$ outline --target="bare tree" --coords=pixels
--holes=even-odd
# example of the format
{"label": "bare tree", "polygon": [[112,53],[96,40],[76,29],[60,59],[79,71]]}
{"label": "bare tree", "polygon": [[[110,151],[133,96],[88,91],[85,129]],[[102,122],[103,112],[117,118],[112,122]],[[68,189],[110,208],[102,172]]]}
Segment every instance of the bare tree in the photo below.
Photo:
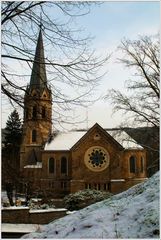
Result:
{"label": "bare tree", "polygon": [[[28,71],[26,76],[22,71],[21,65],[26,68],[31,68],[34,60],[34,54],[40,23],[43,32],[43,36],[45,44],[45,50],[46,56],[45,60],[48,78],[48,81],[52,88],[55,114],[55,119],[60,119],[60,112],[71,109],[71,105],[75,105],[86,104],[89,99],[87,96],[92,96],[92,92],[98,82],[104,74],[101,68],[106,62],[109,56],[101,57],[96,55],[96,53],[90,48],[92,38],[84,36],[84,33],[75,27],[74,20],[77,18],[89,13],[91,5],[95,3],[83,2],[75,2],[35,1],[31,2],[25,1],[21,2],[11,1],[7,2],[3,1],[1,9],[2,43],[2,83],[1,87],[3,95],[8,97],[11,104],[17,104],[23,107],[23,98],[29,78],[30,73]],[[65,114],[64,115],[63,121],[68,121]],[[72,94],[67,94],[68,91]],[[19,66],[17,70],[16,66]],[[66,90],[68,87],[69,91]]]}
{"label": "bare tree", "polygon": [[153,36],[149,37],[145,36],[139,38],[139,40],[132,41],[128,40],[122,40],[120,48],[125,55],[122,59],[119,59],[121,63],[125,64],[126,67],[131,68],[135,68],[136,71],[135,76],[136,81],[131,79],[126,82],[126,86],[129,94],[124,94],[117,90],[111,89],[106,97],[110,98],[114,107],[114,111],[122,110],[127,116],[128,118],[126,122],[126,127],[130,122],[130,116],[132,119],[132,124],[141,124],[158,127],[159,125],[159,107],[160,91],[159,86],[160,76],[159,53],[159,40],[158,36]]}
{"label": "bare tree", "polygon": [[[125,64],[126,67],[130,68],[134,68],[136,72],[133,79],[135,78],[137,80],[131,80],[126,81],[127,95],[115,89],[109,90],[108,94],[105,98],[109,98],[114,106],[114,111],[122,111],[126,117],[125,121],[126,123],[126,127],[130,126],[132,123],[132,128],[126,128],[125,130],[128,134],[147,150],[147,172],[148,176],[153,175],[159,168],[159,107],[160,91],[159,86],[160,76],[159,53],[159,39],[158,35],[149,37],[145,36],[136,41],[124,40],[121,42],[121,46],[119,48],[125,54],[122,59],[119,59],[121,63]],[[122,128],[125,124],[125,123],[121,123]]]}

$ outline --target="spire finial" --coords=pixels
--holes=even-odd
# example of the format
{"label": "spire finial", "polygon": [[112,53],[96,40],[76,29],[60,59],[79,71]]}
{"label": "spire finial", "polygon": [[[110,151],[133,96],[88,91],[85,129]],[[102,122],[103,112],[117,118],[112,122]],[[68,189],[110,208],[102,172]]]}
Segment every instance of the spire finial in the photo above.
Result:
{"label": "spire finial", "polygon": [[42,24],[43,26],[42,21],[42,12],[40,12],[40,24],[39,25],[41,31],[42,28]]}

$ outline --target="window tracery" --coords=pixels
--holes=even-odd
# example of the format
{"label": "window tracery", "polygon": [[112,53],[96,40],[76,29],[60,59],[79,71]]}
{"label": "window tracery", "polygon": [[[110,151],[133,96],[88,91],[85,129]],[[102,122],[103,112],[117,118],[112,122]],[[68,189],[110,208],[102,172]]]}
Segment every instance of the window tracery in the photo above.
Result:
{"label": "window tracery", "polygon": [[109,163],[109,155],[108,153],[103,147],[99,146],[95,146],[88,149],[85,154],[84,161],[86,166],[91,170],[96,172],[105,170],[108,167]]}

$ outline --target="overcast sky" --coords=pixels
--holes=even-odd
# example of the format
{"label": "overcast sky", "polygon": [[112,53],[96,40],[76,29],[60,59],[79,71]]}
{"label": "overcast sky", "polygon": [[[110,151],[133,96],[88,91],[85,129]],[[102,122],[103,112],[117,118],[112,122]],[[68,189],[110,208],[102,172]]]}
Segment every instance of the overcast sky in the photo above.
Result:
{"label": "overcast sky", "polygon": [[[107,64],[108,65],[104,67],[108,70],[108,74],[104,78],[100,84],[97,91],[98,96],[104,96],[108,89],[114,88],[119,90],[124,91],[124,86],[125,80],[130,79],[132,72],[128,71],[125,67],[117,63],[116,62],[118,57],[121,57],[121,52],[118,51],[117,48],[123,38],[127,38],[132,40],[138,38],[138,35],[151,35],[159,33],[160,16],[159,1],[155,2],[131,2],[108,2],[108,1],[98,6],[93,6],[89,14],[80,18],[76,20],[85,30],[87,34],[89,33],[95,37],[93,41],[93,47],[100,53],[108,52],[113,53]],[[88,124],[87,121],[78,127],[82,128],[87,127],[91,127],[95,122],[99,123],[103,127],[116,127],[121,122],[122,116],[118,114],[111,116],[112,112],[112,106],[108,101],[100,100],[91,106],[87,109],[78,109],[72,115],[81,115],[88,116]],[[8,105],[7,106],[2,104],[2,127],[5,127],[6,120],[13,109]]]}

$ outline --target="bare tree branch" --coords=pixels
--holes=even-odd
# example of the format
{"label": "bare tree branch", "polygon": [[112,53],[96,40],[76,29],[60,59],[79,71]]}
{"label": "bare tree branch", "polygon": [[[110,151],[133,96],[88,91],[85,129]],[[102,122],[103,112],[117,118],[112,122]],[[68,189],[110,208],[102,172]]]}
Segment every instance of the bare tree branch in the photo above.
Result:
{"label": "bare tree branch", "polygon": [[[73,24],[73,20],[90,12],[90,7],[96,3],[82,2],[66,2],[44,1],[33,2],[23,1],[21,2],[2,2],[1,16],[2,30],[2,93],[9,99],[12,104],[17,104],[23,107],[23,94],[26,89],[27,75],[29,74],[24,73],[24,78],[21,68],[11,72],[11,66],[15,66],[21,64],[31,68],[34,61],[35,48],[40,24],[42,29],[46,56],[45,61],[48,78],[48,82],[52,85],[54,94],[52,99],[57,105],[68,103],[70,109],[74,105],[91,103],[91,98],[87,97],[94,91],[102,77],[107,73],[103,71],[103,67],[109,58],[109,55],[103,56],[98,56],[95,51],[91,48],[91,37],[82,35],[80,30]],[[75,95],[75,88],[79,88],[78,95],[74,97],[67,95],[64,87],[60,87],[59,94],[57,90],[61,82],[69,86],[70,86]],[[62,97],[63,95],[64,101],[62,102]],[[56,16],[52,13],[56,12]]]}
{"label": "bare tree branch", "polygon": [[[125,55],[122,59],[119,59],[121,63],[125,64],[129,68],[135,68],[136,72],[136,80],[127,81],[126,86],[129,91],[130,89],[130,94],[125,95],[119,91],[113,89],[109,91],[106,97],[111,100],[114,107],[114,112],[121,110],[128,116],[128,121],[130,116],[134,122],[144,124],[149,124],[152,126],[159,127],[159,110],[160,88],[159,84],[160,80],[159,52],[159,46],[158,35],[156,38],[148,37],[142,37],[138,40],[134,41],[126,40],[122,40],[120,48]],[[127,124],[130,122],[129,120]]]}

